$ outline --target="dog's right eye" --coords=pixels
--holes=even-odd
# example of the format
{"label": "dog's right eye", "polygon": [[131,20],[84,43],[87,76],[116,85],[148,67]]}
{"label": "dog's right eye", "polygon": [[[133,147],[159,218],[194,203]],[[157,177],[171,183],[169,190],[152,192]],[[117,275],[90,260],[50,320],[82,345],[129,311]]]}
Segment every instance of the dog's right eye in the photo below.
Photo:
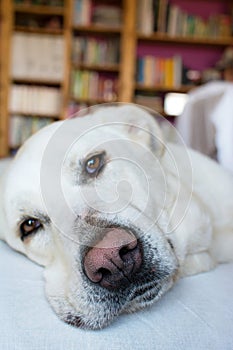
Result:
{"label": "dog's right eye", "polygon": [[97,176],[100,171],[104,167],[105,159],[104,161],[105,152],[101,152],[103,153],[93,155],[89,158],[86,160],[85,165],[85,171],[88,175],[93,176]]}
{"label": "dog's right eye", "polygon": [[37,230],[41,228],[42,226],[41,222],[37,219],[33,218],[29,218],[23,222],[20,226],[20,232],[21,236],[20,237],[22,241],[30,235],[34,234]]}

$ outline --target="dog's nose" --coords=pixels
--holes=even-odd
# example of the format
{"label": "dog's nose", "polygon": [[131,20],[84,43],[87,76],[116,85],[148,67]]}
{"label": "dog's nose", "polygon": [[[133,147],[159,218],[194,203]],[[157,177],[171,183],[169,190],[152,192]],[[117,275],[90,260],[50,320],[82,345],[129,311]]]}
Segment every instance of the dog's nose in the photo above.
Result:
{"label": "dog's nose", "polygon": [[117,228],[111,228],[97,244],[88,251],[84,258],[84,270],[87,276],[92,282],[100,284],[103,287],[111,290],[115,290],[121,287],[126,287],[131,281],[133,276],[140,268],[142,261],[142,254],[141,249],[135,236],[126,230]]}

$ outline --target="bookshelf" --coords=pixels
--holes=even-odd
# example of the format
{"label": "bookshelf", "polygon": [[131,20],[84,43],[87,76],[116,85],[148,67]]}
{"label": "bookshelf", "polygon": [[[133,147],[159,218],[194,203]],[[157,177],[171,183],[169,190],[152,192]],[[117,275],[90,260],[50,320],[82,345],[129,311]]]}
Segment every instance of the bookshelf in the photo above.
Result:
{"label": "bookshelf", "polygon": [[[226,0],[220,1],[202,0],[192,1],[178,0],[149,0],[146,2],[139,2],[138,13],[135,29],[136,52],[137,62],[134,62],[135,75],[134,96],[134,101],[141,100],[144,94],[146,98],[155,96],[160,97],[163,102],[166,93],[171,92],[186,93],[191,89],[201,82],[202,78],[204,72],[215,66],[225,48],[233,45],[232,30],[231,26],[232,20],[232,0]],[[190,71],[201,77],[197,81],[190,79]],[[175,56],[181,57],[182,66],[176,63]],[[142,25],[147,17],[148,19],[146,26]],[[174,78],[174,74],[179,77],[178,82]]]}
{"label": "bookshelf", "polygon": [[[188,69],[201,71],[213,66],[220,57],[225,48],[233,45],[233,38],[229,29],[229,18],[231,18],[233,0],[138,0],[82,0],[84,13],[75,14],[76,8],[75,4],[76,0],[53,0],[49,6],[45,1],[25,1],[4,0],[0,1],[1,21],[0,41],[1,49],[5,54],[0,57],[1,80],[0,129],[0,157],[9,154],[11,136],[9,132],[13,123],[20,126],[20,115],[23,121],[22,126],[28,123],[31,129],[35,131],[37,122],[38,127],[56,120],[65,118],[82,107],[100,103],[116,101],[123,102],[143,102],[143,97],[155,99],[159,106],[159,99],[163,99],[166,92],[175,92],[186,93],[193,88],[193,84],[181,81],[175,84],[169,82],[153,81],[148,84],[138,80],[138,59],[150,56],[149,61],[169,60],[171,69],[172,60],[174,56],[180,56],[183,64]],[[12,74],[12,43],[15,39],[16,34],[24,38],[34,38],[48,40],[54,42],[61,39],[63,43],[62,69],[56,68],[61,74],[52,78],[47,74]],[[59,93],[59,107],[56,112],[43,110],[10,109],[12,87],[28,89],[30,95],[33,89],[38,89],[42,94],[47,91]],[[183,25],[183,32],[178,25],[181,17],[186,19],[187,23]],[[82,80],[89,83],[92,87],[92,91],[87,92],[87,86],[82,87]],[[114,57],[113,50],[107,51],[112,43],[117,47]],[[208,26],[212,26],[213,35],[206,35]],[[76,94],[73,88],[75,73],[78,78],[75,88]],[[45,56],[42,51],[43,43],[37,56],[41,57]],[[193,23],[193,33],[189,32],[189,22]],[[105,83],[107,90],[101,94],[96,93],[102,90]],[[116,8],[109,12],[105,5]],[[194,33],[197,27],[202,28],[202,32]],[[106,13],[114,17],[110,22]],[[75,41],[80,42],[75,50]],[[27,132],[20,137],[27,137]],[[81,86],[85,93],[80,92]],[[216,27],[221,27],[219,33]]]}
{"label": "bookshelf", "polygon": [[12,11],[11,4],[7,1],[1,1],[0,4],[0,52],[5,54],[0,54],[0,157],[6,156],[9,150],[8,145],[9,120],[8,111],[8,101],[10,81],[9,71],[10,49],[10,43],[12,27],[11,15]]}

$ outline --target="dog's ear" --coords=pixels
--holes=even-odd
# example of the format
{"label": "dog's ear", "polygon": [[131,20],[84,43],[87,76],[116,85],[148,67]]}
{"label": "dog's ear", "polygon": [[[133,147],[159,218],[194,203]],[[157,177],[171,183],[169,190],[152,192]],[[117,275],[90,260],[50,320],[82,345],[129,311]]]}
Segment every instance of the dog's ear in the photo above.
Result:
{"label": "dog's ear", "polygon": [[123,128],[125,132],[127,132],[128,137],[134,141],[146,146],[150,148],[157,156],[162,156],[164,149],[164,141],[161,129],[159,125],[155,119],[147,110],[142,107],[137,106],[132,104],[118,107],[119,120],[123,122]]}

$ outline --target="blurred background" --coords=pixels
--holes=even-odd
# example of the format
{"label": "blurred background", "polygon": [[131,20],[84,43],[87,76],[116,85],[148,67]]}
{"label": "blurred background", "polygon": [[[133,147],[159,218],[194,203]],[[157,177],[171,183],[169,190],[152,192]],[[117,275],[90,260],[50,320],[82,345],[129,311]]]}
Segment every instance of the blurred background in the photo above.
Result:
{"label": "blurred background", "polygon": [[0,158],[16,153],[21,144],[33,133],[54,121],[71,117],[81,109],[100,103],[111,102],[133,102],[150,108],[160,113],[176,127],[187,145],[217,160],[226,168],[233,172],[233,0],[55,0],[0,0]]}

